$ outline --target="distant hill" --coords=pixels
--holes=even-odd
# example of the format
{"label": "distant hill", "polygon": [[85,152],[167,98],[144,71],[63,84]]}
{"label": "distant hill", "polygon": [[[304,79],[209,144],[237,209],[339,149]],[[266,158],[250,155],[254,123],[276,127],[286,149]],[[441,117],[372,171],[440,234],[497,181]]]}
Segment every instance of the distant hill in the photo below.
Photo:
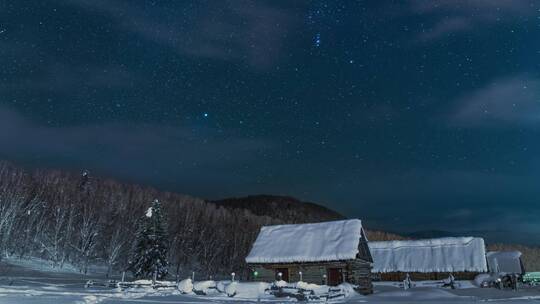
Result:
{"label": "distant hill", "polygon": [[418,231],[410,233],[407,233],[406,236],[415,239],[435,238],[448,237],[459,236],[454,233],[448,231],[436,230],[427,230],[423,231]]}
{"label": "distant hill", "polygon": [[314,203],[301,201],[295,198],[285,196],[263,195],[256,195],[247,197],[229,198],[220,200],[208,201],[208,203],[231,210],[243,209],[248,210],[252,213],[259,216],[267,216],[286,223],[298,223],[315,222],[344,219],[344,216],[328,208]]}
{"label": "distant hill", "polygon": [[411,238],[395,234],[382,231],[378,231],[366,230],[367,235],[367,239],[370,241],[383,241],[402,240],[406,240]]}

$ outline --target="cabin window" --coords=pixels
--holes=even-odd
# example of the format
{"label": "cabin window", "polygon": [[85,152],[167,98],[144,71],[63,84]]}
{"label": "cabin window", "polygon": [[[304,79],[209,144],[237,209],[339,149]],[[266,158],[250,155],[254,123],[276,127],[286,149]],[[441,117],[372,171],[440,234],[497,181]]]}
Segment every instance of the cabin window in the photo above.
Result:
{"label": "cabin window", "polygon": [[[289,269],[287,268],[276,268],[275,271],[275,276],[276,280],[280,280],[280,279],[284,281],[289,282]],[[280,275],[281,273],[281,277]]]}

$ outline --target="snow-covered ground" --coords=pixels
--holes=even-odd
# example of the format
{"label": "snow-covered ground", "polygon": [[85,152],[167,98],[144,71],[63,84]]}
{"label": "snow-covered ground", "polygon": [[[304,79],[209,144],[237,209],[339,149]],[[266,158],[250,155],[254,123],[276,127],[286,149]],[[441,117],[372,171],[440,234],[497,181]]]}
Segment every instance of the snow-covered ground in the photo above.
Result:
{"label": "snow-covered ground", "polygon": [[[0,276],[3,275],[6,270],[13,274],[13,268],[18,267],[16,271],[24,271],[22,272],[35,271],[49,273],[68,273],[79,274],[80,270],[76,267],[68,263],[64,263],[61,267],[57,265],[55,268],[51,261],[38,258],[28,258],[20,259],[14,256],[5,257],[6,256],[2,257],[3,264],[0,264]],[[90,275],[95,274],[101,274],[106,273],[107,267],[103,265],[102,266],[90,265],[89,266],[86,273]]]}
{"label": "snow-covered ground", "polygon": [[[94,287],[84,288],[89,277],[71,272],[46,272],[17,265],[7,267],[4,263],[0,268],[0,303],[28,304],[33,303],[45,304],[84,303],[223,303],[248,303],[265,302],[272,303],[295,302],[295,299],[276,298],[263,292],[269,285],[262,283],[239,283],[204,281],[183,285],[187,291],[191,289],[203,290],[206,295],[192,293],[184,294],[176,288],[157,290],[147,287],[135,288],[123,290],[116,288]],[[540,303],[540,287],[524,289],[517,291],[475,288],[470,282],[459,282],[463,288],[454,290],[440,288],[429,282],[417,282],[416,287],[408,290],[404,290],[393,283],[382,282],[375,285],[375,295],[363,296],[351,292],[350,296],[329,301],[339,303],[476,303],[480,302],[493,303]],[[326,291],[328,287],[304,284],[299,287],[306,289],[315,289],[316,294]],[[236,293],[235,297],[230,297],[226,294]],[[99,278],[95,274],[89,278]]]}

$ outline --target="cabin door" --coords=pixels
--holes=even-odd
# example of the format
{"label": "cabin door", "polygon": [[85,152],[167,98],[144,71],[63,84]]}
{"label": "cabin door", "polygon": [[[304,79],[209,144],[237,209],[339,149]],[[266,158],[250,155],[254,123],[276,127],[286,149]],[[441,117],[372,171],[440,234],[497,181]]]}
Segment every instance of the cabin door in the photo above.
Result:
{"label": "cabin door", "polygon": [[328,268],[327,271],[328,285],[331,286],[336,286],[342,283],[343,283],[342,269],[340,268]]}
{"label": "cabin door", "polygon": [[[280,280],[280,279],[287,282],[289,282],[289,273],[288,268],[276,268],[275,274],[276,280]],[[279,273],[281,273],[281,278],[280,278]]]}

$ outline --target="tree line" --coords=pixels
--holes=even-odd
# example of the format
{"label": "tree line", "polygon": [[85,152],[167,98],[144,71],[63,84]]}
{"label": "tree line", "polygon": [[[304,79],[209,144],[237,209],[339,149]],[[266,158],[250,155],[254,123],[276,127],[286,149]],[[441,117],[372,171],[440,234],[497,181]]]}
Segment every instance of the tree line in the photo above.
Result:
{"label": "tree line", "polygon": [[248,210],[230,209],[189,196],[159,191],[153,188],[119,182],[109,179],[93,178],[86,173],[77,175],[61,171],[41,170],[30,171],[2,162],[0,168],[0,257],[15,256],[20,258],[35,257],[46,259],[55,267],[62,267],[67,263],[77,266],[82,273],[86,273],[90,264],[107,265],[108,275],[129,269],[129,258],[136,236],[138,221],[155,199],[160,202],[167,220],[167,239],[169,270],[170,275],[184,275],[193,271],[204,277],[224,275],[231,272],[246,275],[248,270],[243,261],[261,226],[280,223],[281,221],[268,216],[255,215]]}

